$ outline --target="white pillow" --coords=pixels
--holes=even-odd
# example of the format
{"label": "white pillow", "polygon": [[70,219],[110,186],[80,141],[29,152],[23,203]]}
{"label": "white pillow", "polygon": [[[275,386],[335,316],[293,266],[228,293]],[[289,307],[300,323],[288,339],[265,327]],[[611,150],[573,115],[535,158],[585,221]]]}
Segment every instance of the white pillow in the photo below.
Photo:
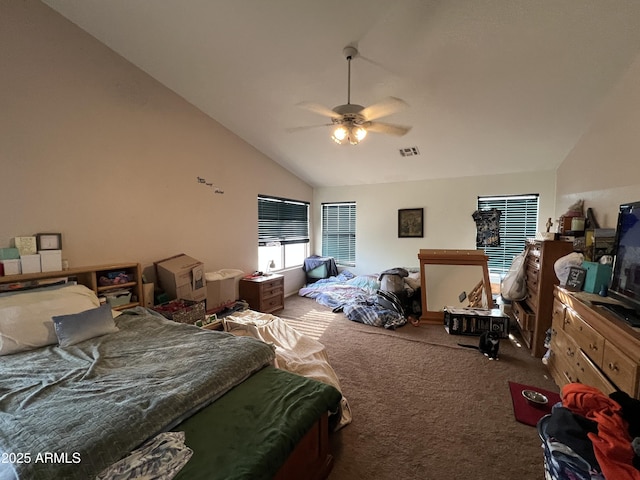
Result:
{"label": "white pillow", "polygon": [[58,343],[52,318],[53,316],[77,313],[100,306],[99,301],[95,293],[90,289],[82,285],[72,285],[63,288],[33,292],[27,292],[0,298],[0,355],[6,355]]}

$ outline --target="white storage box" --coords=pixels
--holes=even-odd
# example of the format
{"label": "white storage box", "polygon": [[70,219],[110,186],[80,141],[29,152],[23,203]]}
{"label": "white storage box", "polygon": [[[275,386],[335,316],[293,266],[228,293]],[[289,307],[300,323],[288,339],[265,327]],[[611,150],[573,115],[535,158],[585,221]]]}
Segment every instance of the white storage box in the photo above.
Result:
{"label": "white storage box", "polygon": [[33,254],[31,255],[21,255],[20,259],[21,263],[21,269],[23,274],[33,273],[37,273],[41,272],[40,254]]}
{"label": "white storage box", "polygon": [[40,254],[41,270],[42,272],[61,271],[62,269],[62,250],[43,250],[38,252]]}
{"label": "white storage box", "polygon": [[245,274],[242,270],[234,269],[224,269],[214,272],[208,272],[205,274],[207,295],[206,298],[206,307],[207,311],[228,305],[236,301],[239,297],[239,278]]}
{"label": "white storage box", "polygon": [[18,259],[6,259],[1,262],[3,265],[4,271],[4,275],[14,275],[21,274],[21,261]]}

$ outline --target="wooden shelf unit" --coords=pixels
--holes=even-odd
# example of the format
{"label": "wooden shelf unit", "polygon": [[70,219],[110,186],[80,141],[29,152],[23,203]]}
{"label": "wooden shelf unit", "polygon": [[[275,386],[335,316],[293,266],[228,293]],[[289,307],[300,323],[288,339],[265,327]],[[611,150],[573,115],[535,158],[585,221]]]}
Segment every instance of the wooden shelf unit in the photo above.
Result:
{"label": "wooden shelf unit", "polygon": [[547,330],[551,327],[553,296],[554,286],[560,283],[555,273],[554,265],[557,260],[573,251],[573,242],[561,241],[539,241],[529,239],[527,243],[526,270],[526,281],[527,295],[525,299],[514,303],[512,309],[513,315],[521,335],[526,345],[530,350],[532,355],[539,358],[543,356],[546,351],[544,344]]}
{"label": "wooden shelf unit", "polygon": [[[45,272],[15,275],[0,276],[0,285],[8,285],[16,283],[26,283],[59,278],[75,278],[79,284],[85,285],[92,290],[99,296],[112,290],[124,288],[132,290],[132,301],[127,304],[114,307],[115,310],[122,310],[137,306],[144,305],[141,272],[141,268],[139,263],[116,263],[96,266],[80,267],[55,272]],[[99,277],[108,273],[122,271],[133,277],[133,281],[121,284],[104,286],[99,285]]]}

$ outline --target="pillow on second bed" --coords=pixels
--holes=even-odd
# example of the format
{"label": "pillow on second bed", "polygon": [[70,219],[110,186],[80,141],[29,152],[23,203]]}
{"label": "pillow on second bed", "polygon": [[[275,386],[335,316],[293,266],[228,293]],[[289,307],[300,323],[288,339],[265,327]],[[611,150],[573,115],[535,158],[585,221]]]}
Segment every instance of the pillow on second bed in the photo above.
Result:
{"label": "pillow on second bed", "polygon": [[90,289],[81,285],[72,285],[67,287],[48,290],[18,293],[14,295],[0,298],[0,356],[33,349],[48,345],[56,344],[58,340],[52,320],[52,316],[76,313],[97,307],[101,305],[95,293]]}
{"label": "pillow on second bed", "polygon": [[73,314],[56,316],[52,317],[57,337],[61,347],[71,346],[88,339],[118,331],[114,321],[111,309],[108,303],[99,307]]}

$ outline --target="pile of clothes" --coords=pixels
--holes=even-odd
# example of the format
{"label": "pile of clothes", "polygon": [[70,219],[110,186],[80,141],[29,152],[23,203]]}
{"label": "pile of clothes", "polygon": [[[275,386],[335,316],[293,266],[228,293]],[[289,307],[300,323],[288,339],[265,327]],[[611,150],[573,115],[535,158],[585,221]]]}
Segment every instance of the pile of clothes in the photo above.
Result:
{"label": "pile of clothes", "polygon": [[596,388],[578,383],[570,383],[563,387],[561,393],[561,401],[552,408],[552,412],[541,419],[537,426],[544,447],[546,478],[554,480],[584,479],[589,480],[620,479],[640,480],[640,401],[631,397],[626,392],[618,391],[608,396]]}

